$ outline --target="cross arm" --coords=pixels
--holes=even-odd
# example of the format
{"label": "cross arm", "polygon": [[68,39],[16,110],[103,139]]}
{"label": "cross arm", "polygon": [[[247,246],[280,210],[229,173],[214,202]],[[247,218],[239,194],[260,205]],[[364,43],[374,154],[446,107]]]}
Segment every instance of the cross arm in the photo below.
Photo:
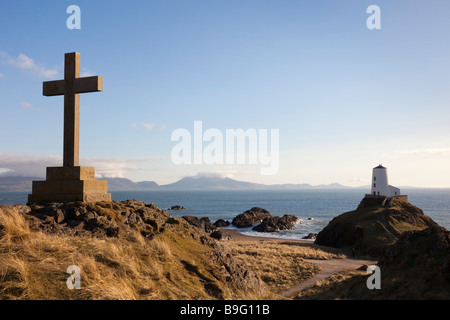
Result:
{"label": "cross arm", "polygon": [[[78,94],[81,93],[95,92],[99,92],[103,90],[103,81],[102,77],[98,76],[91,76],[93,77],[75,78],[74,81],[74,93]],[[43,96],[50,96],[63,95],[65,94],[66,80],[58,80],[56,81],[48,81],[43,83]]]}
{"label": "cross arm", "polygon": [[59,80],[57,81],[48,81],[43,83],[43,95],[45,96],[49,96],[64,95],[65,81],[63,80]]}
{"label": "cross arm", "polygon": [[91,76],[93,77],[76,78],[74,81],[74,89],[75,93],[83,93],[94,92],[98,92],[103,90],[103,80],[101,76]]}

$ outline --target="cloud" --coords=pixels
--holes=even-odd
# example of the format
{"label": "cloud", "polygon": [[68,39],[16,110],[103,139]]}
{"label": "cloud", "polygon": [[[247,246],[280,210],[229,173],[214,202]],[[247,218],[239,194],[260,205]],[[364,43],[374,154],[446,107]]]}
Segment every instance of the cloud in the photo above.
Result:
{"label": "cloud", "polygon": [[141,128],[141,127],[145,129],[145,130],[152,131],[154,130],[163,131],[167,128],[165,124],[161,125],[157,125],[154,123],[143,123],[140,125],[137,123],[135,122],[131,124],[131,128],[135,130],[137,130]]}
{"label": "cloud", "polygon": [[[0,174],[3,176],[13,176],[30,177],[45,178],[46,171],[46,167],[62,166],[63,160],[62,156],[46,155],[31,156],[27,155],[7,154],[0,154]],[[123,178],[129,171],[135,171],[140,169],[136,164],[140,162],[152,162],[166,159],[163,157],[152,157],[148,158],[135,159],[113,158],[83,158],[79,160],[82,166],[93,166],[96,170],[96,177],[109,178]]]}
{"label": "cloud", "polygon": [[205,172],[198,172],[196,175],[190,176],[187,177],[198,178],[234,178],[235,176],[233,173],[229,172],[207,171]]}
{"label": "cloud", "polygon": [[450,156],[450,148],[426,148],[422,149],[418,149],[408,150],[399,151],[398,153],[386,154],[381,154],[380,157],[383,158],[392,159],[396,159],[400,157],[427,157],[425,156],[431,157],[429,156],[436,157],[446,157]]}
{"label": "cloud", "polygon": [[39,77],[46,78],[52,78],[57,77],[58,73],[56,69],[48,69],[39,65],[35,63],[33,59],[20,52],[16,59],[11,57],[6,53],[0,50],[0,57],[2,62],[19,69],[31,71],[34,74]]}
{"label": "cloud", "polygon": [[27,110],[32,110],[41,112],[43,110],[35,106],[31,103],[25,101],[21,101],[23,102],[20,102],[20,105],[22,109]]}
{"label": "cloud", "polygon": [[51,166],[62,166],[62,156],[43,155],[37,156],[24,156],[13,154],[0,154],[0,167],[8,172],[2,173],[2,175],[28,177],[32,177],[45,178],[46,167]]}
{"label": "cloud", "polygon": [[370,180],[366,178],[356,177],[357,178],[350,179],[346,182],[353,183],[365,183],[370,182]]}
{"label": "cloud", "polygon": [[28,102],[23,101],[19,104],[21,105],[23,109],[29,109],[33,108],[33,105],[32,104]]}
{"label": "cloud", "polygon": [[403,151],[402,150],[401,155],[406,156],[446,156],[450,155],[450,148],[436,148],[434,149],[420,149]]}
{"label": "cloud", "polygon": [[97,178],[124,178],[127,172],[137,170],[138,168],[137,166],[129,164],[127,159],[115,158],[83,158],[82,161],[83,165],[95,167],[96,175]]}
{"label": "cloud", "polygon": [[148,130],[150,131],[154,129],[155,125],[154,123],[143,123],[143,127]]}
{"label": "cloud", "polygon": [[93,76],[93,72],[92,74],[89,70],[86,70],[80,73],[80,77],[89,77]]}

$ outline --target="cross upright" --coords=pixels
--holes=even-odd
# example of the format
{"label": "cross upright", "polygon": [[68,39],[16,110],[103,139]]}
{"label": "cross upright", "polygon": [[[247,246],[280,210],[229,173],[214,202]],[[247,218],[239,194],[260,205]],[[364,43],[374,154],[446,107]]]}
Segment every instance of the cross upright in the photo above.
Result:
{"label": "cross upright", "polygon": [[64,95],[64,140],[63,167],[70,167],[79,166],[79,129],[80,107],[80,93],[97,92],[102,91],[103,83],[102,77],[98,76],[86,77],[80,78],[80,54],[76,52],[65,54],[65,65],[64,80],[50,81],[43,83],[43,96],[49,96]]}

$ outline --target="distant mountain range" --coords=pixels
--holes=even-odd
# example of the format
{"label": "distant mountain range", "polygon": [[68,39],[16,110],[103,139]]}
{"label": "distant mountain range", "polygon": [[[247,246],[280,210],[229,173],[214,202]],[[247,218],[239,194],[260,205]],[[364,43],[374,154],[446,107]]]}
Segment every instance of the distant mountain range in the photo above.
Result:
{"label": "distant mountain range", "polygon": [[[240,181],[229,178],[216,177],[212,176],[208,177],[201,177],[195,176],[193,177],[186,177],[174,183],[164,185],[160,185],[153,181],[134,182],[125,178],[107,178],[98,180],[108,180],[108,187],[109,191],[136,191],[159,190],[294,190],[317,189],[352,189],[352,187],[344,186],[338,183],[334,183],[326,185],[318,185],[314,186],[309,184],[276,184],[270,185],[255,183]],[[43,178],[29,177],[9,177],[0,175],[0,191],[31,191],[32,180],[43,180]]]}

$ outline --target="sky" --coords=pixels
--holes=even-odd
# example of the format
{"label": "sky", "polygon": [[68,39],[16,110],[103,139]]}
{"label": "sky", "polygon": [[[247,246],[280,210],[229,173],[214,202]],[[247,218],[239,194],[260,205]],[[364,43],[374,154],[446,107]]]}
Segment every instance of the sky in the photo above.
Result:
{"label": "sky", "polygon": [[[25,176],[45,176],[45,166],[62,166],[63,97],[43,97],[42,82],[62,79],[64,75],[64,52],[80,52],[82,76],[103,76],[103,92],[81,94],[80,147],[80,165],[95,166],[97,176],[129,178],[134,181],[152,180],[160,184],[172,183],[186,176],[215,175],[264,184],[291,183],[327,184],[336,182],[350,186],[369,185],[373,168],[381,163],[388,168],[390,183],[395,186],[450,187],[450,2],[443,0],[426,1],[408,0],[324,0],[320,1],[268,0],[74,1],[31,1],[17,0],[0,3],[0,173]],[[277,172],[260,174],[265,166],[259,157],[257,163],[174,163],[173,150],[181,141],[172,141],[172,135],[179,129],[189,132],[194,146],[195,122],[201,122],[203,130],[222,134],[224,147],[227,130],[278,131]],[[66,24],[72,13],[65,12],[71,4],[80,7],[81,29],[69,29]],[[380,29],[368,29],[369,5],[380,7]],[[211,144],[203,136],[202,151]]]}

